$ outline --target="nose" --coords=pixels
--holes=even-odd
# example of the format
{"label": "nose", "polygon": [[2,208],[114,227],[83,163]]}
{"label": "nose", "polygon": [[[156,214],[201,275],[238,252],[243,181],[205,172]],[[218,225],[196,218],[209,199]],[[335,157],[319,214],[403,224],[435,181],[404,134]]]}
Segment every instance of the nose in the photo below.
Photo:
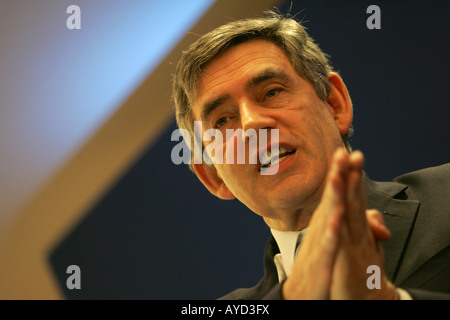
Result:
{"label": "nose", "polygon": [[[259,148],[267,146],[269,135],[272,140],[272,129],[277,128],[277,120],[273,115],[274,109],[267,108],[259,105],[254,101],[247,99],[242,99],[239,104],[240,119],[243,132],[243,138],[248,149],[244,152],[249,156],[247,163],[256,164],[259,156]],[[251,138],[257,136],[256,140]],[[276,133],[276,137],[278,137],[278,133]]]}
{"label": "nose", "polygon": [[272,129],[276,127],[277,123],[276,119],[270,114],[274,111],[273,110],[260,106],[252,101],[250,100],[245,100],[240,102],[240,108],[241,126],[245,133],[249,129],[253,129],[257,131],[260,129]]}

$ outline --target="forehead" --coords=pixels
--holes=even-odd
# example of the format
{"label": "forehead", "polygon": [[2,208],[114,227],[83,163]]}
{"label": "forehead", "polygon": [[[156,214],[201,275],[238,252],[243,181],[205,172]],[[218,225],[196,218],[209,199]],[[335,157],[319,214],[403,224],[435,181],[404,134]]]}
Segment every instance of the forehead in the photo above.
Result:
{"label": "forehead", "polygon": [[212,60],[204,67],[197,92],[196,99],[193,107],[195,118],[199,119],[198,116],[201,111],[202,106],[208,100],[215,97],[231,94],[234,89],[243,89],[246,83],[253,77],[268,68],[282,70],[287,74],[294,76],[296,73],[290,61],[280,47],[270,41],[262,40],[252,40],[234,46],[221,53]]}
{"label": "forehead", "polygon": [[[210,76],[216,77],[225,76],[229,74],[233,74],[234,70],[238,76],[238,74],[243,75],[242,70],[247,73],[251,71],[259,65],[268,63],[284,65],[286,67],[290,66],[291,64],[284,52],[280,47],[272,42],[265,40],[251,40],[246,42],[233,46],[218,55],[209,62],[203,69],[203,78]],[[201,86],[206,84],[209,81],[201,81]]]}

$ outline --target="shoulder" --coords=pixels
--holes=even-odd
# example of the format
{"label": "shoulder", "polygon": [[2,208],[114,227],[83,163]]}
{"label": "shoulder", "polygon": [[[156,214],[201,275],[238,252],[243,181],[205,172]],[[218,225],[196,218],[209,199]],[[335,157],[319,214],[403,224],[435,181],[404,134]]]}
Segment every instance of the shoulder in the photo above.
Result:
{"label": "shoulder", "polygon": [[266,280],[262,279],[260,283],[256,286],[252,288],[242,288],[235,290],[228,294],[218,299],[219,300],[282,300],[282,284],[280,283],[273,285],[267,286],[262,283]]}
{"label": "shoulder", "polygon": [[394,179],[394,181],[407,186],[407,191],[410,195],[419,200],[434,199],[438,199],[444,202],[450,201],[449,193],[450,187],[450,163],[427,168],[404,174]]}
{"label": "shoulder", "polygon": [[219,298],[218,300],[256,300],[258,295],[258,284],[257,286],[250,288],[240,288],[233,291]]}
{"label": "shoulder", "polygon": [[243,288],[237,289],[218,299],[221,300],[260,300],[269,299],[274,300],[281,299],[281,287],[278,282],[278,276],[273,259],[275,254],[279,253],[278,245],[272,235],[267,241],[264,256],[264,276],[256,286],[249,288]]}
{"label": "shoulder", "polygon": [[401,175],[393,180],[400,183],[404,183],[408,185],[414,185],[420,182],[432,181],[433,182],[442,181],[448,183],[450,176],[450,163],[446,163],[441,165],[427,168],[415,171]]}

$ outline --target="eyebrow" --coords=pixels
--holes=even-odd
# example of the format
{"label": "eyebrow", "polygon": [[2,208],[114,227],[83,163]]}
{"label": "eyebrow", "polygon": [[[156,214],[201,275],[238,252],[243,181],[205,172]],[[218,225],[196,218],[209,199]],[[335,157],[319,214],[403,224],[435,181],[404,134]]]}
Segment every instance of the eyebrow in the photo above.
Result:
{"label": "eyebrow", "polygon": [[201,115],[201,121],[205,121],[212,112],[221,105],[225,103],[230,97],[230,95],[226,94],[218,97],[206,103],[203,108]]}
{"label": "eyebrow", "polygon": [[246,85],[246,88],[249,89],[265,81],[273,79],[278,79],[282,80],[290,84],[294,81],[284,72],[284,70],[277,68],[267,68],[262,71],[257,75],[249,80]]}
{"label": "eyebrow", "polygon": [[[290,84],[293,82],[292,78],[287,75],[282,69],[276,68],[268,68],[263,70],[255,76],[248,81],[245,86],[246,89],[250,89],[268,80],[273,79],[279,79]],[[221,105],[225,103],[230,98],[230,94],[225,94],[211,100],[204,104],[201,114],[201,118],[204,122],[213,111]]]}

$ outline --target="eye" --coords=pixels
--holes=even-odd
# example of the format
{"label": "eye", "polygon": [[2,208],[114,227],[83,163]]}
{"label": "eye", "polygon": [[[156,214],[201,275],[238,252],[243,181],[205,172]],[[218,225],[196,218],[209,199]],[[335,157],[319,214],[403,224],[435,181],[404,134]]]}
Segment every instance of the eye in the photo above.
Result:
{"label": "eye", "polygon": [[273,97],[278,94],[281,90],[282,89],[272,89],[268,91],[267,91],[265,95],[266,98],[270,98]]}
{"label": "eye", "polygon": [[224,125],[228,122],[230,118],[228,117],[223,117],[221,118],[216,122],[214,127],[217,128],[218,128]]}

